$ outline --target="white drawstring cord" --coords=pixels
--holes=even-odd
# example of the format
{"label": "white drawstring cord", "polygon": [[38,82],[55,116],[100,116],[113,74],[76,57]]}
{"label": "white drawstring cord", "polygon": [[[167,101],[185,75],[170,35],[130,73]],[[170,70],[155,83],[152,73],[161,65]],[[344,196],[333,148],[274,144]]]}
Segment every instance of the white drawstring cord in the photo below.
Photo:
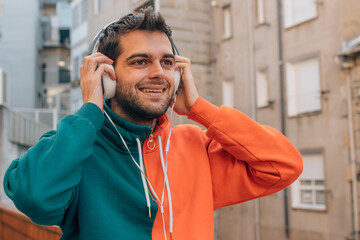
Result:
{"label": "white drawstring cord", "polygon": [[[167,240],[164,216],[163,200],[164,198],[164,190],[163,188],[162,201],[159,199],[150,182],[146,176],[144,170],[144,166],[142,156],[141,146],[140,139],[136,138],[139,154],[140,166],[136,161],[132,155],[125,141],[113,122],[104,109],[104,112],[106,116],[112,124],[122,141],[130,156],[132,160],[140,171],[141,172],[142,180],[143,185],[148,208],[149,210],[149,216],[151,219],[151,207],[148,190],[146,185],[145,178],[155,198],[160,204],[160,210],[162,215],[163,225],[165,240]],[[171,240],[172,240],[173,220],[173,215],[170,189],[167,176],[167,164],[165,165],[162,151],[161,140],[160,136],[158,136],[159,140],[160,157],[163,170],[164,174],[164,179],[167,190],[168,198],[169,202],[170,222],[170,236]],[[170,142],[168,138],[167,146],[166,147],[168,152]],[[170,131],[169,138],[171,134],[171,128]],[[166,156],[167,158],[167,151]]]}
{"label": "white drawstring cord", "polygon": [[145,194],[147,205],[149,212],[149,218],[151,218],[151,207],[149,195],[148,189],[146,185],[146,182],[144,172],[144,165],[142,156],[141,147],[141,143],[139,139],[137,138],[136,138],[139,154],[139,158],[140,166],[142,171],[141,174],[142,182]]}
{"label": "white drawstring cord", "polygon": [[[159,134],[158,139],[159,143],[159,147],[161,162],[163,170],[164,178],[165,183],[167,191],[169,206],[170,224],[170,234],[172,240],[173,226],[173,215],[172,202],[170,188],[167,173],[167,166],[165,166],[165,163],[162,150],[162,147],[161,138]],[[163,197],[162,200],[163,202]]]}
{"label": "white drawstring cord", "polygon": [[136,161],[132,155],[127,145],[119,131],[117,129],[115,125],[111,119],[106,112],[105,110],[104,112],[106,116],[112,124],[113,125],[115,129],[122,141],[130,156],[132,160],[137,167],[144,176],[147,181],[151,191],[152,191],[155,198],[159,203],[160,201],[160,200],[156,194],[156,193],[153,188],[150,182],[146,176],[144,171],[142,170],[140,166]]}

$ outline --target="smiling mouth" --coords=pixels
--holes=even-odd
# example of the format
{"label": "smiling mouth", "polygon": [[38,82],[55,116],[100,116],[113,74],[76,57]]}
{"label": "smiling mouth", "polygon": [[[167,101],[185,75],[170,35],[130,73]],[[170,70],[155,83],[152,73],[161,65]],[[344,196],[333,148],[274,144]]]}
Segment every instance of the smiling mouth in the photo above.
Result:
{"label": "smiling mouth", "polygon": [[143,91],[141,92],[152,93],[162,93],[166,90],[164,89],[146,89],[144,88],[139,90]]}

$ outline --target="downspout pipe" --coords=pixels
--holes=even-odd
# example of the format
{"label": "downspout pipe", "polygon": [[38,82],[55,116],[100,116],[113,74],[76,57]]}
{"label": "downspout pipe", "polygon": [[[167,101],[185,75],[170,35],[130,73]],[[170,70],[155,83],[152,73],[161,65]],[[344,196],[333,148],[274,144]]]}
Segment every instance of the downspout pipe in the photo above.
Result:
{"label": "downspout pipe", "polygon": [[[282,17],[281,13],[282,9],[281,0],[277,0],[278,26],[278,38],[279,60],[279,68],[280,90],[280,99],[281,121],[281,133],[286,136],[285,111],[285,107],[284,98],[285,100],[284,91],[284,71],[283,50],[282,28]],[[286,239],[289,240],[290,238],[290,223],[289,219],[288,198],[288,188],[284,188],[284,211],[285,227],[285,231]]]}
{"label": "downspout pipe", "polygon": [[355,143],[354,128],[353,117],[352,94],[352,75],[351,77],[352,70],[355,65],[356,56],[352,55],[343,54],[338,56],[336,60],[345,72],[346,88],[347,115],[348,125],[349,143],[350,147],[349,151],[351,167],[352,191],[352,211],[353,219],[352,217],[353,228],[353,232],[354,240],[359,240],[359,219],[358,212],[359,214],[358,197],[357,170],[357,163],[355,149]]}
{"label": "downspout pipe", "polygon": [[[254,121],[257,121],[257,97],[256,86],[255,69],[254,38],[254,33],[253,26],[254,28],[253,19],[253,10],[252,1],[254,0],[248,0],[248,25],[249,35],[248,33],[249,39],[248,38],[249,44],[249,69],[250,85],[251,91],[250,89],[251,99],[251,116]],[[256,199],[254,200],[255,220],[255,239],[257,240],[261,240],[261,216],[260,199]]]}

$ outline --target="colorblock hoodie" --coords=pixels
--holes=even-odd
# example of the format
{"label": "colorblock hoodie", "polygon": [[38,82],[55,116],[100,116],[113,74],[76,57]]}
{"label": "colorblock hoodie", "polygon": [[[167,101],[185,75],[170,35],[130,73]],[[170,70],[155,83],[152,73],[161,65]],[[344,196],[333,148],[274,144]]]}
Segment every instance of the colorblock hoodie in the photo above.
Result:
{"label": "colorblock hoodie", "polygon": [[[79,111],[60,120],[56,130],[44,134],[36,145],[28,150],[22,157],[13,161],[7,171],[4,180],[4,188],[6,193],[13,201],[18,209],[28,216],[36,223],[46,225],[59,225],[63,233],[62,239],[88,240],[139,239],[165,239],[164,228],[168,239],[170,220],[169,197],[164,186],[164,174],[160,159],[160,150],[166,156],[165,147],[171,126],[166,115],[159,117],[155,129],[145,126],[136,125],[116,115],[105,104],[104,109],[109,115],[119,132],[123,137],[134,159],[130,155],[112,124],[95,104],[85,103]],[[286,187],[298,178],[302,170],[302,161],[299,152],[282,134],[272,128],[258,124],[237,110],[226,106],[218,107],[199,97],[190,111],[188,118],[202,124],[206,130],[194,125],[180,125],[172,128],[170,145],[167,157],[167,174],[171,192],[173,223],[173,239],[203,239],[208,240],[213,239],[213,210],[226,206],[239,203],[274,193]],[[144,174],[148,180],[144,184],[141,172],[134,162],[141,164],[140,155],[144,165]],[[150,209],[147,205],[145,188],[149,189]],[[154,195],[163,198],[163,211]],[[137,141],[141,143],[139,152]]]}

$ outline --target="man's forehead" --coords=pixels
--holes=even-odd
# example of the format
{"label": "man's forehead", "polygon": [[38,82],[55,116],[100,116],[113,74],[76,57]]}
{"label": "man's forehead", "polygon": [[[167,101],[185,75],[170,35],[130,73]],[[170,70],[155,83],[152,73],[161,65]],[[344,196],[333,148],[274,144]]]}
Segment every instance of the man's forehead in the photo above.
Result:
{"label": "man's forehead", "polygon": [[160,31],[137,30],[135,30],[128,33],[121,35],[119,43],[121,44],[122,52],[126,51],[127,50],[144,50],[154,48],[168,50],[172,51],[172,46],[170,41],[168,37],[164,32]]}

